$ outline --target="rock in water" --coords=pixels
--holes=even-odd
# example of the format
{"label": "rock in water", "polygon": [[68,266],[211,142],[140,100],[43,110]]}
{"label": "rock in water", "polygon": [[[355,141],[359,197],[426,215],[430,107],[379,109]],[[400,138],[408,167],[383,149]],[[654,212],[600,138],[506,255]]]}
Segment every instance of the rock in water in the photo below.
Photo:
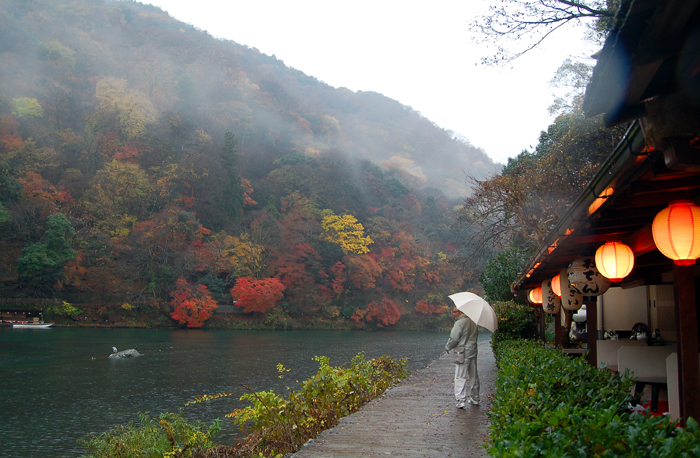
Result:
{"label": "rock in water", "polygon": [[141,354],[135,349],[129,349],[127,350],[126,350],[115,353],[110,354],[109,357],[111,359],[119,359],[135,357],[141,356]]}

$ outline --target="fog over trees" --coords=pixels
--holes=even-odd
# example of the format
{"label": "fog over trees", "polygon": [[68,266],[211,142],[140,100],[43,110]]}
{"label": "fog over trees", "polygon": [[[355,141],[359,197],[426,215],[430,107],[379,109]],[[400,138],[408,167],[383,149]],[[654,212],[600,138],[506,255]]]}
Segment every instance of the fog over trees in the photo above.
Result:
{"label": "fog over trees", "polygon": [[450,230],[454,205],[470,193],[466,176],[484,180],[500,168],[480,149],[431,122],[409,107],[379,94],[332,87],[253,48],[216,38],[166,15],[161,9],[131,1],[83,0],[0,0],[0,283],[3,297],[55,297],[79,304],[96,304],[89,318],[149,321],[153,324],[171,324],[170,317],[196,327],[212,310],[212,298],[222,304],[257,290],[275,300],[248,309],[297,319],[313,316],[371,326],[393,325],[403,316],[424,319],[441,316],[447,295],[472,283],[475,276],[456,272],[450,263],[459,235]]}

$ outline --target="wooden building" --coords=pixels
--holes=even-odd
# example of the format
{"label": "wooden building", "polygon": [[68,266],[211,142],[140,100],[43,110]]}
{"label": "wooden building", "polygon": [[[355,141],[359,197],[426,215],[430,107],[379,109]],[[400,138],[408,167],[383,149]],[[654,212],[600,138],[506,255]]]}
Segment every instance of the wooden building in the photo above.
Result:
{"label": "wooden building", "polygon": [[[594,255],[598,247],[611,240],[620,240],[634,252],[634,267],[631,273],[613,287],[625,288],[644,285],[672,285],[675,311],[680,416],[685,421],[689,416],[700,420],[700,360],[698,354],[698,290],[700,270],[697,265],[677,265],[657,249],[652,232],[652,223],[656,215],[672,202],[683,200],[700,206],[700,0],[623,0],[614,28],[609,35],[601,52],[585,97],[584,110],[587,116],[603,114],[608,126],[633,121],[626,135],[589,184],[550,233],[514,286],[521,292],[540,286],[543,280],[551,279],[577,258]],[[596,297],[586,297],[589,330],[597,330]],[[596,366],[596,332],[588,332],[589,361]]]}

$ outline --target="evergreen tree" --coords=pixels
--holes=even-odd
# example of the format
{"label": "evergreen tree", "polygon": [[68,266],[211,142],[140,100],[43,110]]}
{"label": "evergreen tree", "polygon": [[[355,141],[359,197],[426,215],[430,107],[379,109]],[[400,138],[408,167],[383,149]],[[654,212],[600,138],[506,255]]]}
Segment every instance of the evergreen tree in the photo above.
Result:
{"label": "evergreen tree", "polygon": [[242,214],[242,209],[244,201],[244,188],[242,187],[240,174],[238,166],[238,154],[236,148],[236,143],[233,133],[226,131],[224,145],[220,156],[222,168],[228,176],[228,180],[224,186],[223,197],[220,204],[227,214],[232,219],[239,219]]}
{"label": "evergreen tree", "polygon": [[40,242],[29,245],[22,250],[22,254],[17,263],[17,270],[23,282],[39,290],[52,290],[55,284],[63,279],[63,267],[70,261],[76,259],[77,253],[71,248],[67,239],[75,235],[74,229],[64,214],[59,212],[47,218],[48,228]]}

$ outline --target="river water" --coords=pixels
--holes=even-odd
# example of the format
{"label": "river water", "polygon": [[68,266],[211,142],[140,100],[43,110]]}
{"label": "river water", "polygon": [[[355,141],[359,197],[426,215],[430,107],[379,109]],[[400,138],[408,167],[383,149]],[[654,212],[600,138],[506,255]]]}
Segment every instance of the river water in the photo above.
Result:
{"label": "river water", "polygon": [[[314,356],[328,356],[332,365],[345,364],[361,351],[368,359],[386,354],[395,358],[406,357],[411,371],[423,368],[440,355],[448,332],[268,331],[180,330],[64,328],[56,327],[46,330],[0,328],[0,457],[78,457],[85,451],[76,441],[89,433],[98,434],[120,424],[136,421],[138,412],[149,412],[154,415],[164,411],[178,412],[186,402],[204,394],[233,393],[233,396],[186,407],[183,411],[184,417],[209,422],[215,418],[221,418],[222,431],[214,438],[218,443],[232,443],[238,431],[231,419],[224,419],[225,414],[246,405],[237,399],[247,390],[244,386],[257,390],[296,388],[295,380],[305,380],[319,369]],[[121,350],[137,347],[144,357],[122,360],[108,359],[113,346]],[[279,362],[292,370],[280,381],[276,367]],[[487,340],[491,333],[481,331],[480,340]]]}

